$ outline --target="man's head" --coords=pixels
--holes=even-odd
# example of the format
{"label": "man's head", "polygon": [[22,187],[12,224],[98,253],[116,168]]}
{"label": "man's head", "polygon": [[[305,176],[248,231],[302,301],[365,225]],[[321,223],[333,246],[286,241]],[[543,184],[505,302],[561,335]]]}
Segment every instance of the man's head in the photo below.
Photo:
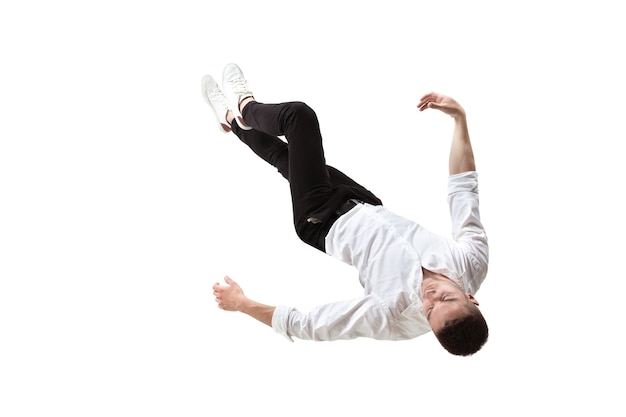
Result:
{"label": "man's head", "polygon": [[468,356],[480,350],[488,338],[488,328],[486,322],[479,309],[477,300],[470,294],[466,293],[455,283],[449,279],[442,276],[430,276],[425,278],[422,286],[423,298],[423,311],[435,335],[443,347],[449,352],[456,355]]}

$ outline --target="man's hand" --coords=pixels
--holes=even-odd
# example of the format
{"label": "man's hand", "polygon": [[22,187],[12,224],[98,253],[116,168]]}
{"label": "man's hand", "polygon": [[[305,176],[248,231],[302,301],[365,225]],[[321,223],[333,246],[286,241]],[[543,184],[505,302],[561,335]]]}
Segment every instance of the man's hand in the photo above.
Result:
{"label": "man's hand", "polygon": [[275,310],[274,306],[265,305],[252,300],[245,296],[240,286],[227,275],[224,279],[227,285],[220,285],[219,282],[213,285],[213,293],[219,308],[228,311],[236,311],[244,313],[271,327],[272,323],[273,314]]}
{"label": "man's hand", "polygon": [[214,295],[219,308],[228,311],[241,311],[241,308],[246,298],[240,286],[227,275],[224,279],[227,285],[221,285],[218,283],[213,284]]}
{"label": "man's hand", "polygon": [[431,92],[423,96],[417,106],[421,112],[429,108],[440,110],[456,119],[459,118],[465,118],[465,112],[462,106],[452,98],[435,92]]}

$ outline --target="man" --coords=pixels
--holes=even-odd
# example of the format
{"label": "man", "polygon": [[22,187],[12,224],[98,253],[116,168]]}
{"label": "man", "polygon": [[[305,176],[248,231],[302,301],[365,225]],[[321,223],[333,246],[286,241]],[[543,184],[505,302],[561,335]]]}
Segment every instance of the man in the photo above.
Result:
{"label": "man", "polygon": [[[356,299],[321,305],[304,314],[293,308],[261,304],[245,296],[240,286],[229,277],[225,277],[225,285],[215,284],[213,288],[216,301],[220,309],[243,312],[273,328],[290,339],[333,340],[366,337],[385,340],[411,339],[432,330],[442,346],[452,354],[466,356],[476,353],[488,339],[488,328],[474,296],[486,276],[488,265],[488,242],[479,214],[477,174],[464,109],[452,98],[436,93],[424,94],[417,106],[420,110],[437,109],[454,118],[454,128],[449,160],[448,199],[452,224],[453,239],[433,234],[414,222],[391,213],[374,194],[335,168],[326,165],[318,120],[313,110],[302,102],[264,104],[256,101],[240,68],[232,63],[224,68],[222,88],[207,74],[202,81],[202,95],[214,111],[223,132],[232,131],[259,156],[272,165],[289,181],[292,196],[293,218],[297,235],[306,243],[357,268],[364,295]],[[285,136],[287,143],[277,137]]]}

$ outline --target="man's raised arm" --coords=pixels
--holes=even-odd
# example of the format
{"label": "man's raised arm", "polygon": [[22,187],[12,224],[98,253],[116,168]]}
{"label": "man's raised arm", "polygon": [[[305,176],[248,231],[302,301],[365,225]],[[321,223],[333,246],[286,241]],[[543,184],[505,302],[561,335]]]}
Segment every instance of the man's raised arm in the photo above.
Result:
{"label": "man's raised arm", "polygon": [[429,108],[440,110],[453,118],[455,123],[449,159],[449,174],[452,175],[464,172],[476,170],[473,152],[470,140],[465,111],[461,105],[453,99],[447,96],[432,92],[423,96],[417,106],[421,112]]}

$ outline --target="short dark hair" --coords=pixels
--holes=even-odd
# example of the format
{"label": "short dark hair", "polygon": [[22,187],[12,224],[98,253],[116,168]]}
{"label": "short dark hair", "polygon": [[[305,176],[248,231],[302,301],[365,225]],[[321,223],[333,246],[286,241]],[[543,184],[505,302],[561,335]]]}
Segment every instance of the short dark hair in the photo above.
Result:
{"label": "short dark hair", "polygon": [[481,313],[477,308],[466,316],[446,322],[444,326],[435,335],[442,346],[449,352],[455,355],[465,356],[469,356],[479,351],[486,342],[489,334],[488,327],[486,321]]}

